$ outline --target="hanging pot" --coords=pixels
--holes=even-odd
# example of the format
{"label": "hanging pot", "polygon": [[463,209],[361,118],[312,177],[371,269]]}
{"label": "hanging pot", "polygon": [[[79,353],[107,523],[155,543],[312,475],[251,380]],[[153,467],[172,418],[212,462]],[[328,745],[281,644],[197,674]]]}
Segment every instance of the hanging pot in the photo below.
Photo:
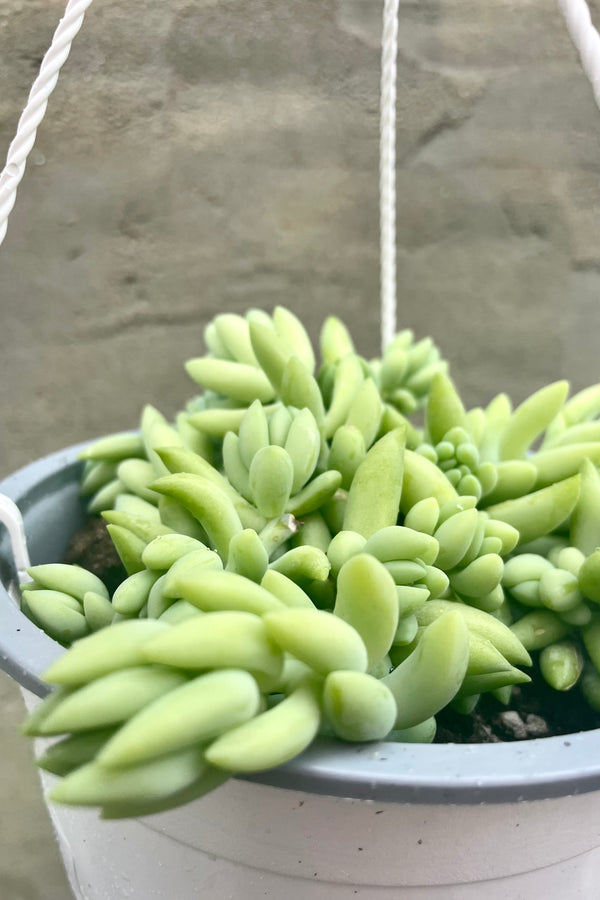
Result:
{"label": "hanging pot", "polygon": [[[82,900],[114,898],[194,900],[205,895],[218,900],[257,900],[264,897],[309,900],[468,900],[486,895],[486,900],[561,900],[575,898],[596,900],[600,868],[600,730],[557,737],[490,745],[418,745],[391,743],[348,745],[320,739],[301,757],[284,766],[252,778],[234,778],[202,799],[179,809],[138,820],[101,821],[96,812],[51,805],[50,812],[73,891]],[[22,511],[33,564],[60,560],[71,535],[86,519],[78,493],[80,444],[35,462],[0,483],[0,492],[13,499]],[[7,534],[0,535],[0,664],[21,686],[29,708],[47,691],[41,673],[65,650],[20,613],[15,569]],[[52,776],[41,774],[44,789],[53,783]]]}

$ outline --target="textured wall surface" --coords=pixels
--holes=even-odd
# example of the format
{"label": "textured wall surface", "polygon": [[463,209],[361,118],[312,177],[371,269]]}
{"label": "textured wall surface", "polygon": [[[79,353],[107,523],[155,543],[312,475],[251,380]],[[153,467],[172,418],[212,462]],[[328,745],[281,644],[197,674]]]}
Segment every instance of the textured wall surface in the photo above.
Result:
{"label": "textured wall surface", "polygon": [[[326,312],[345,317],[366,356],[378,351],[378,155],[379,0],[148,0],[127,4],[105,0],[92,6],[52,98],[0,254],[0,475],[69,443],[136,424],[144,400],[171,415],[193,391],[181,361],[202,351],[202,325],[218,311],[285,303],[301,314],[315,337]],[[398,88],[398,228],[399,324],[438,340],[469,403],[485,401],[502,388],[519,400],[546,381],[566,376],[576,388],[600,379],[596,347],[600,326],[600,116],[554,3],[533,0],[400,0]],[[28,747],[14,732],[21,713],[15,689],[0,678],[0,803],[0,900],[66,900],[68,894],[42,808]],[[0,156],[8,146],[27,94],[63,7],[63,0],[0,0]],[[600,22],[600,1],[591,6]]]}

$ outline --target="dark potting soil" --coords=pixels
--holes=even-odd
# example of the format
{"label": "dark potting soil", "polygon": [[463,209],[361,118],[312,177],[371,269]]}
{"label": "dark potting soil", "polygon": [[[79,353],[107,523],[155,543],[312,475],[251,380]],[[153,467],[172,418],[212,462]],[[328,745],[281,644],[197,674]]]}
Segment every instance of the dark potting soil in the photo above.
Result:
{"label": "dark potting soil", "polygon": [[533,678],[530,684],[514,686],[510,701],[506,707],[490,694],[483,694],[474,711],[468,715],[459,714],[448,707],[436,716],[438,727],[434,743],[475,743],[502,742],[570,734],[600,728],[600,715],[591,709],[577,689],[561,692],[551,689],[543,679],[535,660],[534,665],[525,671]]}
{"label": "dark potting soil", "polygon": [[[563,735],[600,728],[600,714],[593,711],[576,689],[566,692],[555,691],[545,683],[534,660],[534,665],[528,672],[532,677],[532,683],[513,687],[510,703],[506,707],[490,694],[484,694],[473,712],[467,715],[456,712],[448,707],[436,716],[437,728],[435,743],[493,743]],[[117,587],[127,576],[102,518],[92,517],[73,537],[64,557],[64,562],[77,564],[91,571],[103,580],[112,596]]]}
{"label": "dark potting soil", "polygon": [[105,521],[98,517],[90,517],[85,524],[72,538],[64,554],[63,562],[78,565],[90,571],[103,581],[112,596],[117,586],[128,576],[107,530]]}

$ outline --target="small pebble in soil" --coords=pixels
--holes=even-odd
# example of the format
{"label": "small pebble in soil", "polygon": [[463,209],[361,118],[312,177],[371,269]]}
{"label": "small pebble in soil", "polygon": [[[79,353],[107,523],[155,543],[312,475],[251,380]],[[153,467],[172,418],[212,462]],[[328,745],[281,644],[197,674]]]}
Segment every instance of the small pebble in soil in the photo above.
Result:
{"label": "small pebble in soil", "polygon": [[514,739],[519,740],[535,737],[541,737],[548,736],[548,725],[541,717],[533,714],[528,714],[524,720],[516,710],[507,710],[507,711],[499,713],[498,717],[503,727],[514,735]]}

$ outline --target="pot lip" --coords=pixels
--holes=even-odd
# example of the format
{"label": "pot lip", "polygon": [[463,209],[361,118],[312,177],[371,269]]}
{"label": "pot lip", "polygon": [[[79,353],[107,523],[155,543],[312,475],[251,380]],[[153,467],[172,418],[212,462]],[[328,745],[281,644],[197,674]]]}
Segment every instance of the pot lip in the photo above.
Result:
{"label": "pot lip", "polygon": [[[589,731],[525,741],[488,744],[415,744],[384,742],[365,744],[344,744],[333,740],[319,739],[303,754],[289,763],[259,775],[243,776],[247,781],[293,790],[380,802],[404,802],[474,804],[541,800],[600,790],[600,728]],[[63,648],[23,616],[8,592],[8,585],[0,587],[0,656],[7,661],[6,669],[22,686],[41,696],[48,691],[40,675],[50,663],[64,652]],[[92,442],[84,441],[36,460],[0,481],[0,491],[19,504],[26,493],[43,481],[69,467],[75,472],[80,451]]]}

